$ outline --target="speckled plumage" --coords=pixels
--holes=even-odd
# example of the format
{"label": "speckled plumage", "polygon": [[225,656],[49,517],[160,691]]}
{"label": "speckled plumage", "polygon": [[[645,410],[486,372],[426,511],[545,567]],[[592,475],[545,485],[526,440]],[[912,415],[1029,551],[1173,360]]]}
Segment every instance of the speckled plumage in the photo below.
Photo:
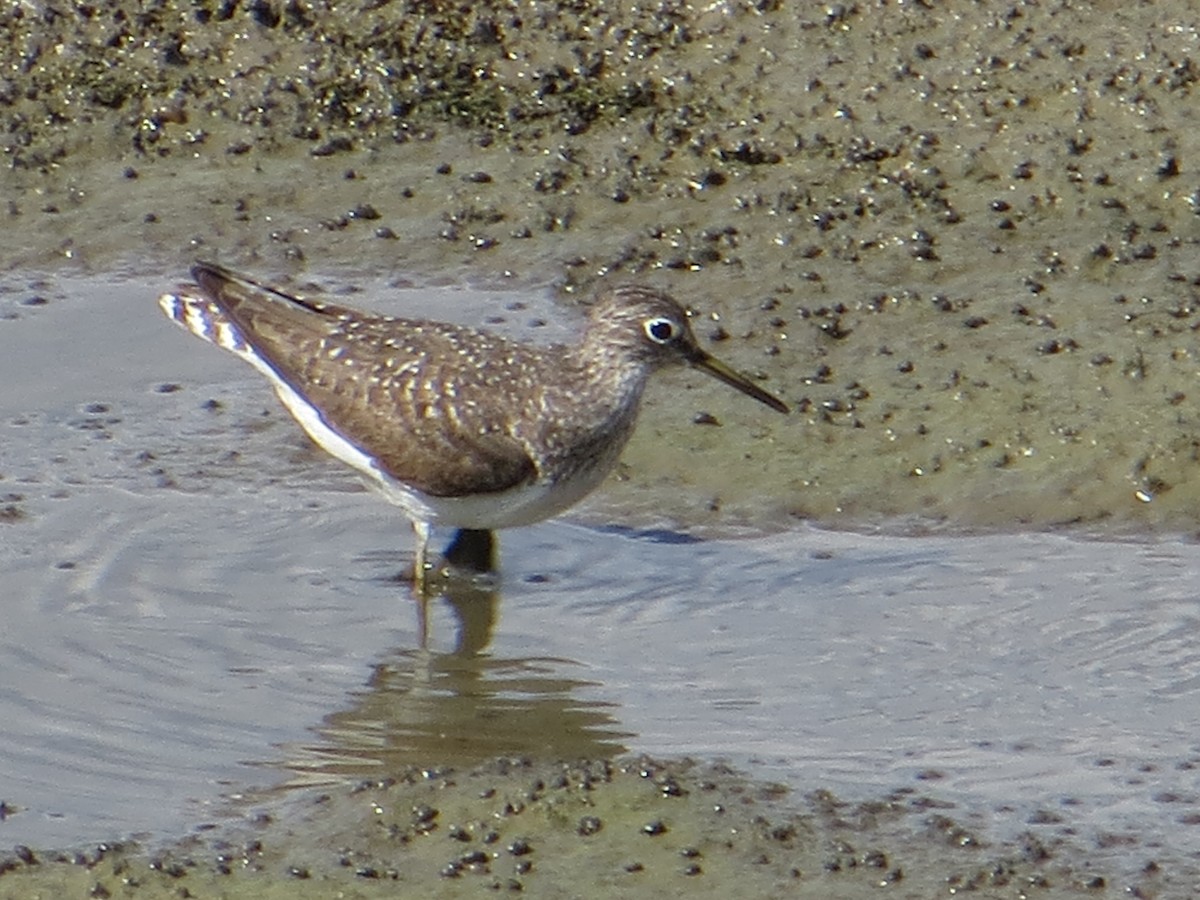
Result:
{"label": "speckled plumage", "polygon": [[525,524],[559,513],[596,487],[615,464],[635,424],[640,399],[650,372],[668,363],[689,362],[783,413],[786,405],[700,350],[688,326],[686,313],[672,298],[650,288],[632,285],[603,288],[590,310],[588,325],[577,344],[534,346],[478,330],[443,323],[376,315],[291,296],[214,265],[201,263],[191,271],[199,289],[164,295],[159,302],[170,317],[195,334],[244,358],[270,379],[284,404],[319,445],[374,480],[412,518],[418,534],[418,583],[423,575],[424,545],[433,522],[478,530]]}

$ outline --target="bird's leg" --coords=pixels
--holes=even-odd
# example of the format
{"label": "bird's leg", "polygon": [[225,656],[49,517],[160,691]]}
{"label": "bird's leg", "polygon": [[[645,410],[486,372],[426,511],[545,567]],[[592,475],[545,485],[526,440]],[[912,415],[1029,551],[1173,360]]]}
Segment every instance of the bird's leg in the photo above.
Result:
{"label": "bird's leg", "polygon": [[[496,538],[492,530],[463,528],[456,531],[442,558],[452,567],[481,575],[496,572]],[[413,597],[417,603],[418,631],[421,649],[428,649],[429,635],[429,620],[428,545],[432,529],[429,523],[414,522],[415,544],[412,584]],[[480,646],[485,646],[490,630],[490,625],[485,630],[485,636]],[[452,603],[454,595],[448,595]]]}
{"label": "bird's leg", "polygon": [[428,650],[429,636],[428,595],[426,591],[426,558],[431,529],[430,523],[414,521],[415,545],[412,590],[417,606],[419,645],[422,650]]}
{"label": "bird's leg", "polygon": [[431,525],[426,522],[413,522],[416,541],[413,574],[413,588],[415,595],[421,598],[425,597],[427,564],[426,560],[429,540],[431,533]]}

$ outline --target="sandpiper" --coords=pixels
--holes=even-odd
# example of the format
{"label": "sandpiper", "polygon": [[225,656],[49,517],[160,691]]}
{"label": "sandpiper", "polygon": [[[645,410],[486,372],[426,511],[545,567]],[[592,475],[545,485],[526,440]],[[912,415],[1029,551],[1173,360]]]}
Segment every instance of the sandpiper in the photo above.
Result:
{"label": "sandpiper", "polygon": [[579,341],[568,345],[529,345],[484,331],[439,322],[379,315],[294,296],[211,263],[200,262],[190,271],[196,283],[159,298],[165,314],[188,331],[241,357],[266,377],[289,412],[321,448],[363,474],[409,517],[416,533],[414,588],[424,595],[429,535],[435,524],[480,531],[529,524],[563,512],[598,486],[613,468],[632,431],[647,378],[654,370],[672,363],[689,363],[779,412],[788,413],[787,404],[701,349],[690,328],[686,311],[668,295],[643,285],[603,286],[596,298]]}

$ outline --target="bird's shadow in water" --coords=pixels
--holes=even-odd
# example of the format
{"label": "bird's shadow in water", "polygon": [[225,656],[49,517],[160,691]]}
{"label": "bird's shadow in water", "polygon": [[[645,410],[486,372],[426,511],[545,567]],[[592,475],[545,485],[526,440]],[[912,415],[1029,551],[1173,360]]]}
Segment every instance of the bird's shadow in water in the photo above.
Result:
{"label": "bird's shadow in water", "polygon": [[703,539],[687,533],[663,528],[636,528],[615,524],[595,526],[593,530],[600,533],[617,535],[635,540],[651,543],[674,545],[684,545],[701,543]]}

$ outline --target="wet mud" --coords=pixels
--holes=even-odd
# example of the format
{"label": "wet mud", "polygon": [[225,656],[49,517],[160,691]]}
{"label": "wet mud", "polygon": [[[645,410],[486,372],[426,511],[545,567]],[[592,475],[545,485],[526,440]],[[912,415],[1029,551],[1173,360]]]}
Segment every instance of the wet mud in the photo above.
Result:
{"label": "wet mud", "polygon": [[470,771],[416,769],[375,781],[292,798],[284,810],[262,805],[239,829],[214,838],[201,833],[172,847],[150,852],[110,844],[67,854],[41,853],[22,847],[0,861],[0,896],[183,897],[457,897],[500,893],[553,897],[604,896],[858,898],[878,892],[909,899],[964,894],[983,898],[1033,897],[1160,896],[1185,887],[1153,863],[1131,881],[1116,881],[1030,833],[1017,841],[991,846],[929,798],[909,789],[871,803],[849,804],[826,792],[792,799],[783,786],[749,782],[726,766],[641,759],[618,764],[599,761],[548,765],[510,758]]}
{"label": "wet mud", "polygon": [[776,525],[801,516],[850,527],[911,520],[975,527],[1191,528],[1198,495],[1195,459],[1197,140],[1191,120],[1196,35],[1186,5],[1017,4],[964,10],[918,5],[653,4],[372,4],[360,14],[341,4],[164,4],[140,11],[109,3],[68,9],[28,3],[7,9],[1,100],[7,226],[0,235],[3,266],[161,269],[165,284],[182,277],[192,257],[211,256],[261,275],[340,290],[362,277],[553,286],[575,296],[601,278],[652,280],[711,317],[701,335],[800,410],[782,425],[709,389],[659,392],[627,459],[631,482],[607,492],[616,509],[698,523]]}
{"label": "wet mud", "polygon": [[[573,304],[601,279],[650,280],[697,308],[700,338],[798,410],[780,422],[699,379],[676,374],[652,392],[622,470],[586,514],[721,532],[776,530],[800,520],[864,529],[1015,529],[1066,526],[1120,534],[1192,531],[1200,492],[1196,404],[1200,138],[1194,126],[1198,34],[1190,4],[701,4],[167,3],[12,4],[0,12],[7,39],[0,46],[0,270],[8,328],[54,299],[54,273],[160,274],[167,289],[201,256],[298,289],[380,309],[359,285],[464,284],[553,292]],[[261,821],[262,836],[188,840],[170,849],[66,854],[22,847],[0,861],[0,896],[236,895],[385,895],[407,882],[431,896],[538,885],[550,896],[572,894],[579,865],[613,893],[720,894],[749,883],[757,896],[859,896],[871,886],[909,897],[971,889],[974,896],[1191,896],[1194,860],[1161,864],[1149,853],[1139,874],[1116,877],[1087,860],[1094,848],[1049,849],[1035,843],[982,848],[950,819],[914,818],[912,797],[885,797],[875,806],[755,814],[763,787],[672,762],[645,774],[603,762],[563,768],[499,765],[524,788],[496,785],[497,772],[412,777],[327,798]],[[32,527],[22,490],[0,491],[0,528]],[[656,779],[679,764],[684,796],[669,796]],[[501,796],[523,808],[493,821]],[[422,835],[420,804],[439,811]],[[715,805],[743,816],[728,829]],[[448,802],[449,781],[470,789]]]}

